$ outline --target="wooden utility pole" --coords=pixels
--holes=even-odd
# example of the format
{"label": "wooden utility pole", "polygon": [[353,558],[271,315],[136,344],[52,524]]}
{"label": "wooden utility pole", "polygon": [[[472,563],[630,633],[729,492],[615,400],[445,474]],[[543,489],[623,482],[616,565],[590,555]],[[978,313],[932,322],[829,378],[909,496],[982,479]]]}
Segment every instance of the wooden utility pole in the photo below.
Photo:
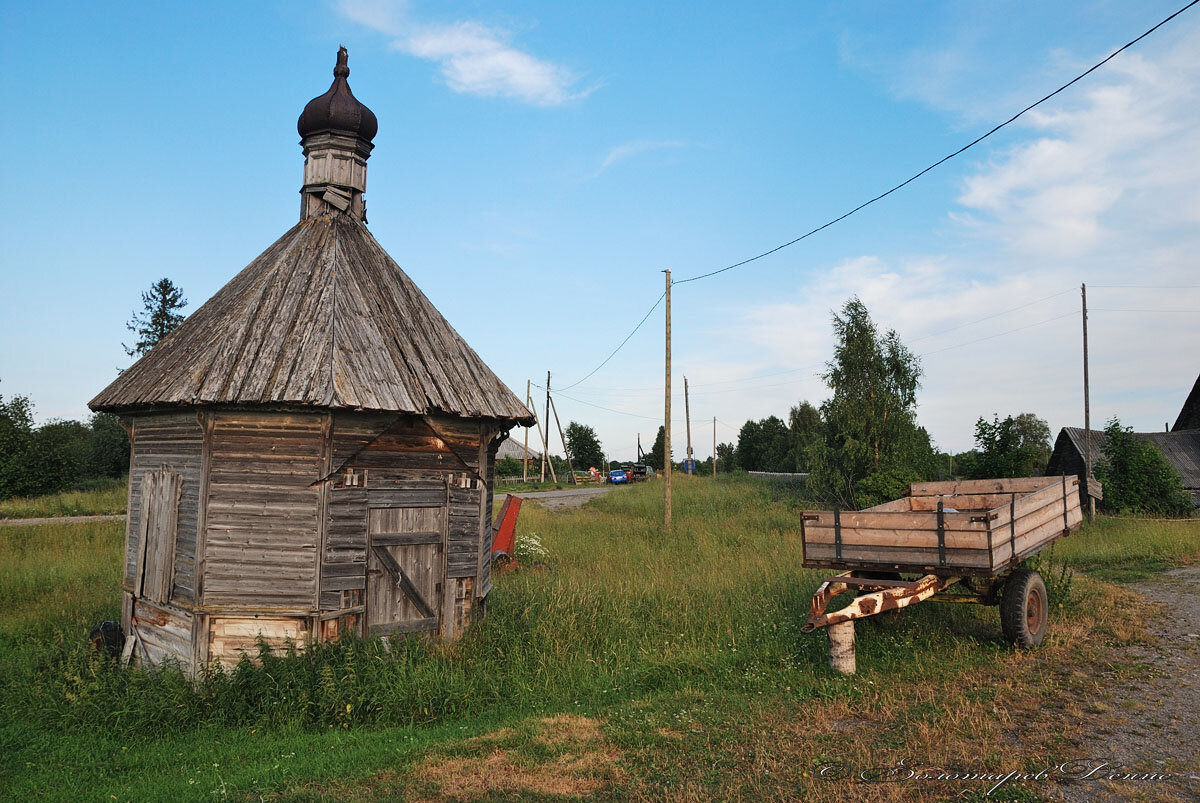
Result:
{"label": "wooden utility pole", "polygon": [[672,531],[672,508],[671,485],[672,466],[671,445],[671,270],[664,270],[666,286],[665,293],[665,388],[664,421],[664,483],[665,505],[664,526],[667,533]]}
{"label": "wooden utility pole", "polygon": [[685,397],[685,413],[687,444],[687,461],[686,474],[694,474],[693,454],[690,425],[690,403],[687,377],[684,375]]}
{"label": "wooden utility pole", "polygon": [[715,478],[717,474],[717,447],[716,424],[716,419],[714,415],[713,420],[713,448],[712,455],[713,477]]}
{"label": "wooden utility pole", "polygon": [[[546,422],[543,432],[543,454],[541,472],[541,481],[545,482],[546,465],[549,460],[548,447],[549,420],[550,410],[550,392],[551,376],[550,371],[547,371],[546,390],[546,400],[544,421]],[[552,477],[554,473],[552,463],[551,466],[551,471]]]}
{"label": "wooden utility pole", "polygon": [[[549,438],[543,434],[542,427],[532,403],[531,395],[527,395],[527,405],[534,416],[538,439],[543,443],[543,457],[541,469],[543,481],[545,474],[547,463],[545,444]],[[549,462],[549,466],[552,478],[557,482],[553,464]]]}
{"label": "wooden utility pole", "polygon": [[1088,499],[1088,505],[1089,521],[1095,518],[1095,500],[1090,491],[1090,485],[1092,477],[1092,431],[1090,425],[1090,402],[1088,340],[1088,319],[1086,295],[1086,285],[1084,282],[1081,286],[1082,316],[1084,404],[1085,428],[1085,478],[1084,483]]}
{"label": "wooden utility pole", "polygon": [[643,462],[643,453],[642,448],[640,444],[640,431],[637,436],[637,462]]}
{"label": "wooden utility pole", "polygon": [[577,484],[570,453],[567,447],[567,445],[559,417],[557,413],[556,407],[551,399],[552,408],[562,444],[570,475],[570,483]]}
{"label": "wooden utility pole", "polygon": [[[523,458],[522,462],[523,466],[523,483],[527,482],[528,452],[529,429],[526,425],[525,429]],[[532,412],[531,391],[531,381],[527,379],[527,390],[526,405]]]}

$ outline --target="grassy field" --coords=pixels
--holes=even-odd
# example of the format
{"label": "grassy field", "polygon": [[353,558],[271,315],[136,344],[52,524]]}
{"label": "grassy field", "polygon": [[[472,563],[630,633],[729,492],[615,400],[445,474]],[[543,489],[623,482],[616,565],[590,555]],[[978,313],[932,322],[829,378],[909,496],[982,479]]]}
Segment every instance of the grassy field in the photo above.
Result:
{"label": "grassy field", "polygon": [[[859,675],[840,678],[827,671],[825,637],[799,633],[813,589],[823,575],[799,569],[798,504],[785,489],[752,481],[693,479],[677,482],[675,535],[662,535],[660,484],[622,488],[577,510],[551,513],[530,503],[522,509],[521,531],[537,535],[550,552],[546,567],[499,576],[485,617],[452,649],[412,641],[387,653],[375,642],[349,642],[241,667],[194,687],[170,672],[127,672],[90,655],[82,644],[95,621],[117,617],[121,522],[0,528],[0,737],[0,788],[15,798],[102,799],[370,799],[387,796],[536,799],[582,794],[614,799],[710,799],[714,797],[936,799],[963,787],[930,785],[866,792],[819,777],[820,762],[846,761],[886,767],[899,758],[1025,766],[1068,744],[1096,684],[1077,667],[1098,663],[1112,646],[1140,638],[1140,624],[1124,602],[1130,592],[1088,577],[1051,583],[1054,614],[1046,646],[1032,654],[1012,653],[1001,644],[997,611],[974,606],[920,605],[890,624],[859,626]],[[1102,576],[1126,577],[1200,559],[1200,524],[1116,521],[1097,524],[1064,541],[1054,555]],[[1066,719],[1028,734],[1030,718],[1048,710]],[[1118,675],[1136,668],[1108,665]]]}
{"label": "grassy field", "polygon": [[0,501],[0,519],[15,519],[125,513],[127,499],[127,479],[120,478],[98,482],[96,487],[85,490],[66,491],[54,494],[28,498],[18,497]]}

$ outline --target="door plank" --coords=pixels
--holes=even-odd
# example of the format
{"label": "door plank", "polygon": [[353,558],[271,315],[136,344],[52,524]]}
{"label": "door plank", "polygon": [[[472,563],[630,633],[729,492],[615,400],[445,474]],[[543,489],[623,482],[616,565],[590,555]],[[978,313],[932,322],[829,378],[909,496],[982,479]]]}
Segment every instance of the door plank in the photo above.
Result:
{"label": "door plank", "polygon": [[442,533],[434,531],[426,531],[424,532],[399,532],[371,533],[371,539],[372,543],[383,546],[401,546],[435,544],[441,543]]}
{"label": "door plank", "polygon": [[432,617],[436,619],[436,614],[416,587],[400,565],[388,551],[385,546],[373,546],[373,551],[385,569],[395,578],[398,585],[422,614],[426,618]]}

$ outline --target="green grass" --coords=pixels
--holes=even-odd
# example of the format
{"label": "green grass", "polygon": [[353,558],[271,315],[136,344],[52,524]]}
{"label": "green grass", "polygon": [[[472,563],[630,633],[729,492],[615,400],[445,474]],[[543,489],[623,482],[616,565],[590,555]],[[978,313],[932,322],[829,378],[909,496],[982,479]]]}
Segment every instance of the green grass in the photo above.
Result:
{"label": "green grass", "polygon": [[95,487],[84,490],[75,490],[35,497],[16,497],[0,501],[0,519],[14,519],[109,514],[120,514],[125,512],[127,501],[127,478],[96,481]]}
{"label": "green grass", "polygon": [[1097,521],[1054,545],[1058,559],[1099,579],[1121,582],[1137,581],[1172,567],[1200,561],[1200,519],[1177,520],[1099,517]]}
{"label": "green grass", "polygon": [[[425,755],[530,718],[566,712],[602,717],[637,775],[626,791],[697,782],[711,794],[741,770],[729,763],[754,721],[811,705],[864,705],[882,690],[926,690],[932,683],[980,676],[1013,657],[1001,644],[996,612],[974,606],[916,606],[891,627],[859,627],[859,676],[839,678],[827,670],[825,638],[800,634],[812,592],[824,574],[799,568],[798,499],[766,483],[687,477],[676,483],[674,534],[661,533],[661,483],[642,484],[559,514],[531,504],[522,508],[520,531],[537,535],[551,554],[544,569],[524,569],[497,577],[487,613],[452,650],[412,640],[387,652],[375,641],[322,646],[297,657],[269,656],[261,669],[246,664],[193,687],[173,672],[126,671],[91,655],[84,645],[88,630],[100,619],[117,617],[122,524],[114,522],[0,528],[0,734],[0,786],[16,797],[194,799],[225,796],[344,797],[381,773],[400,776]],[[1101,572],[1134,553],[1187,560],[1187,530],[1101,523],[1068,540],[1073,564]],[[927,727],[955,709],[951,701],[920,700],[902,711],[905,729]],[[679,728],[700,771],[664,757],[660,730]],[[1097,588],[1078,583],[1059,619],[1092,609]],[[1114,537],[1127,551],[1109,549]]]}

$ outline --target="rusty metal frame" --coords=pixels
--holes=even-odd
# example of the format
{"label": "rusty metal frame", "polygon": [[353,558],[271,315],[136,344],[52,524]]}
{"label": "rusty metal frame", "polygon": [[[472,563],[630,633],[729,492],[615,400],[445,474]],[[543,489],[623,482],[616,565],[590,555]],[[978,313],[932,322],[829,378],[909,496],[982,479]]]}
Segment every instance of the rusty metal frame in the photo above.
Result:
{"label": "rusty metal frame", "polygon": [[[847,571],[826,580],[814,593],[809,618],[800,631],[808,634],[819,628],[894,610],[898,610],[929,599],[957,582],[963,578],[928,574],[915,581],[893,580],[858,577],[855,571]],[[831,613],[826,613],[826,608],[835,596],[851,592],[870,591],[857,597],[847,606]]]}

